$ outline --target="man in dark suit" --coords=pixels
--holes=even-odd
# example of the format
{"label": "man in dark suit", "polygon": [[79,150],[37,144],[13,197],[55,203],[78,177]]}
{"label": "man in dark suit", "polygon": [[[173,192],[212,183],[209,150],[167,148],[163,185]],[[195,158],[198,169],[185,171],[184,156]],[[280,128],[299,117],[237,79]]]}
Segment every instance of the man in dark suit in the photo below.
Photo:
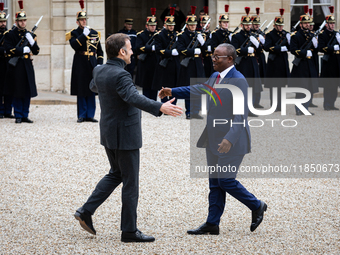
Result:
{"label": "man in dark suit", "polygon": [[[247,119],[248,113],[247,100],[244,101],[244,107],[245,111],[243,115],[234,115],[233,110],[233,97],[231,91],[227,89],[216,89],[223,103],[222,105],[215,105],[211,99],[208,105],[207,125],[196,146],[206,148],[207,166],[226,166],[238,170],[244,155],[250,152],[250,133]],[[218,173],[209,177],[209,212],[206,223],[195,229],[187,231],[189,234],[198,235],[208,233],[218,235],[220,219],[223,213],[225,205],[226,192],[247,206],[252,212],[252,222],[249,230],[253,231],[259,226],[263,219],[264,213],[267,209],[267,205],[258,199],[236,180],[236,172]],[[236,52],[234,47],[230,44],[221,44],[216,48],[212,58],[215,71],[207,82],[208,85],[213,86],[216,84],[231,84],[237,87],[242,91],[245,98],[247,98],[248,83],[242,74],[234,68],[234,63],[236,56]],[[159,93],[159,97],[172,96],[179,98],[187,98],[191,96],[199,96],[205,92],[201,89],[206,89],[206,86],[201,84],[192,86],[173,88],[165,88]],[[214,127],[214,119],[223,119],[229,122],[224,125],[217,125],[220,127]],[[231,122],[238,123],[244,123],[244,125],[230,125]]]}
{"label": "man in dark suit", "polygon": [[105,201],[119,184],[123,182],[122,193],[122,203],[121,226],[122,233],[121,241],[126,242],[151,242],[155,240],[152,236],[146,236],[136,227],[138,197],[139,191],[139,149],[142,145],[141,114],[140,109],[148,112],[156,116],[160,116],[163,113],[174,116],[182,114],[181,107],[171,104],[174,99],[163,104],[139,94],[132,80],[130,73],[124,69],[126,65],[130,63],[130,58],[133,53],[128,34],[117,33],[110,36],[106,41],[106,51],[108,59],[107,63],[94,69],[91,85],[91,89],[99,95],[101,109],[100,130],[101,143],[105,148],[110,164],[111,168],[108,174],[104,176],[84,205],[77,210],[74,216],[80,223],[83,228],[90,233],[95,235],[96,233],[92,223],[92,216],[97,208]]}
{"label": "man in dark suit", "polygon": [[[86,26],[87,22],[87,15],[84,10],[77,12],[77,22],[78,28],[66,33],[66,38],[75,52],[73,59],[71,79],[71,95],[77,95],[77,122],[81,123],[85,121],[92,122],[99,122],[94,117],[96,108],[95,95],[89,88],[89,85],[92,79],[92,71],[95,66],[103,64],[103,53],[100,41],[100,33]],[[84,9],[84,1],[79,1],[82,9]]]}

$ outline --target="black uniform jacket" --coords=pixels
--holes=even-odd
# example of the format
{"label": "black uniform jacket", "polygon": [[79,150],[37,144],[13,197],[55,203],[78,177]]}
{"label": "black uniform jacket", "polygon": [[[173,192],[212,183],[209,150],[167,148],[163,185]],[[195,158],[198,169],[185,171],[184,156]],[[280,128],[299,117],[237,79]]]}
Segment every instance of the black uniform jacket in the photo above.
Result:
{"label": "black uniform jacket", "polygon": [[287,31],[283,30],[280,32],[275,29],[266,34],[264,49],[269,52],[269,56],[272,55],[274,56],[274,60],[270,60],[268,57],[266,77],[271,78],[281,78],[278,82],[272,83],[274,82],[265,82],[265,87],[280,87],[285,86],[288,82],[286,78],[290,76],[289,66],[288,59],[288,51],[284,52],[281,51],[281,47],[286,46],[289,51],[290,47],[286,38]]}
{"label": "black uniform jacket", "polygon": [[[159,61],[159,57],[156,53],[156,51],[152,51],[152,45],[155,44],[153,35],[159,32],[155,32],[151,33],[146,29],[137,33],[136,47],[136,51],[138,55],[143,54],[147,54],[147,55],[144,61],[138,60],[136,79],[136,85],[148,89],[152,88],[153,79],[156,67]],[[150,40],[153,36],[153,38],[150,42]]]}
{"label": "black uniform jacket", "polygon": [[[193,40],[196,34],[201,32],[193,32],[186,30],[179,34],[177,47],[178,51],[183,57],[183,58],[190,57],[189,66],[185,67],[181,65],[179,78],[178,82],[178,86],[186,86],[190,85],[190,78],[204,78],[205,75],[202,58],[201,55],[203,54],[198,55],[195,54],[195,48],[192,46],[196,43],[197,38]],[[202,53],[204,53],[207,47],[205,43],[203,46],[198,43],[196,48],[200,48]]]}
{"label": "black uniform jacket", "polygon": [[[32,47],[28,42],[27,46],[31,48],[31,53],[25,54],[23,53],[23,49],[25,45],[25,40],[27,44],[27,40],[24,35],[28,32],[26,29],[20,31],[17,26],[14,29],[9,31],[6,35],[4,44],[6,52],[9,57],[13,57],[18,56],[20,57],[18,61],[16,66],[8,65],[8,69],[6,77],[6,84],[8,84],[5,88],[5,94],[12,95],[15,97],[23,98],[24,97],[33,97],[37,96],[37,91],[36,87],[34,69],[32,63],[31,54],[38,55],[39,51],[38,45],[36,41],[36,35],[32,33],[32,37],[34,38],[35,42]],[[20,42],[20,45],[17,44]]]}
{"label": "black uniform jacket", "polygon": [[92,72],[94,67],[98,64],[103,64],[103,53],[100,42],[100,34],[96,31],[90,28],[90,33],[87,37],[83,33],[83,29],[79,27],[73,30],[66,34],[66,39],[69,40],[71,46],[75,51],[72,67],[71,82],[71,95],[76,95],[85,97],[93,94],[89,88],[89,85],[92,79]]}
{"label": "black uniform jacket", "polygon": [[[176,86],[179,74],[180,67],[179,56],[172,56],[173,45],[176,43],[176,38],[177,32],[173,31],[173,32],[163,29],[159,34],[155,36],[155,43],[156,53],[160,56],[160,60],[168,59],[167,66],[163,67],[159,65],[156,66],[156,70],[153,82],[152,89],[159,90],[163,87],[168,87],[172,88]],[[171,46],[170,44],[171,41]]]}

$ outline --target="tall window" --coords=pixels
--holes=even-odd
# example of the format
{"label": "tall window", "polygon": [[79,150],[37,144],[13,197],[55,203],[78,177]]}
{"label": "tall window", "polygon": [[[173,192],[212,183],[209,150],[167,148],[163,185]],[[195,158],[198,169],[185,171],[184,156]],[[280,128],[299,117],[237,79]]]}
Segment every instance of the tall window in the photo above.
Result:
{"label": "tall window", "polygon": [[335,0],[290,0],[291,2],[291,26],[295,25],[298,21],[301,15],[305,14],[304,13],[303,5],[308,5],[311,10],[312,7],[313,11],[313,17],[315,25],[314,28],[316,31],[325,19],[325,15],[326,16],[330,14],[329,9],[328,7],[332,5],[334,6]]}

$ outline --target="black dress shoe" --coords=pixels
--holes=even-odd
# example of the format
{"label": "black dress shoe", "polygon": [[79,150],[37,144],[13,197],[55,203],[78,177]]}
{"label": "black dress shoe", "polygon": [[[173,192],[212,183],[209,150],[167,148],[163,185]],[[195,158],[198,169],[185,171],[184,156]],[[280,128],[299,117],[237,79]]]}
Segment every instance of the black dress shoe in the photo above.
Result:
{"label": "black dress shoe", "polygon": [[0,115],[0,119],[4,118],[4,115]]}
{"label": "black dress shoe", "polygon": [[203,117],[201,115],[197,114],[194,114],[190,115],[190,118],[193,119],[203,119]]}
{"label": "black dress shoe", "polygon": [[16,118],[11,114],[4,114],[4,117],[7,118]]}
{"label": "black dress shoe", "polygon": [[254,114],[253,113],[249,111],[248,116],[251,117],[258,117],[258,115]]}
{"label": "black dress shoe", "polygon": [[28,118],[22,118],[22,122],[29,123],[33,123],[33,121]]}
{"label": "black dress shoe", "polygon": [[89,122],[97,122],[99,121],[93,118],[86,118],[86,121]]}
{"label": "black dress shoe", "polygon": [[298,116],[304,115],[301,111],[297,111],[296,114]]}
{"label": "black dress shoe", "polygon": [[190,119],[190,114],[186,114],[186,119]]}
{"label": "black dress shoe", "polygon": [[254,104],[254,108],[265,108],[259,104],[255,105]]}
{"label": "black dress shoe", "polygon": [[22,123],[22,119],[20,118],[16,118],[15,123],[19,123],[18,124]]}
{"label": "black dress shoe", "polygon": [[261,223],[263,219],[264,215],[264,213],[267,209],[267,204],[260,200],[261,204],[258,210],[252,211],[252,222],[250,227],[250,231],[253,232]]}
{"label": "black dress shoe", "polygon": [[83,118],[78,118],[77,123],[81,123],[85,121],[85,119]]}
{"label": "black dress shoe", "polygon": [[333,106],[332,108],[331,106],[331,110],[339,110],[339,108]]}
{"label": "black dress shoe", "polygon": [[188,234],[195,235],[211,234],[212,235],[219,235],[219,226],[217,225],[213,225],[209,223],[205,223],[196,229],[190,230],[187,231]]}
{"label": "black dress shoe", "polygon": [[81,213],[77,210],[74,216],[79,222],[82,228],[88,232],[94,235],[96,235],[96,231],[93,226],[91,214],[89,213],[83,212],[85,213]]}
{"label": "black dress shoe", "polygon": [[318,106],[312,103],[311,104],[310,102],[309,107],[313,107],[314,108],[318,107]]}
{"label": "black dress shoe", "polygon": [[151,236],[148,236],[144,234],[139,230],[138,229],[134,232],[122,232],[121,239],[122,242],[151,242],[155,241],[155,238]]}

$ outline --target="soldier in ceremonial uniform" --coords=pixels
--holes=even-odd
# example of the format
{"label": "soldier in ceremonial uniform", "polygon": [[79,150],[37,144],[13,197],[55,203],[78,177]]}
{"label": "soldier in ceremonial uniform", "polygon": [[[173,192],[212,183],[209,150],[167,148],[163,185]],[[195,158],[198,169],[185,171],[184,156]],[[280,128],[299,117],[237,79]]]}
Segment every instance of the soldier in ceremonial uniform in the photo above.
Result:
{"label": "soldier in ceremonial uniform", "polygon": [[126,70],[131,74],[133,80],[135,66],[136,62],[135,55],[136,57],[136,43],[137,33],[133,28],[132,30],[133,23],[133,19],[129,18],[127,19],[125,19],[124,28],[118,31],[118,33],[122,33],[127,34],[130,38],[130,40],[132,48],[134,54],[131,57],[131,63],[126,66]]}
{"label": "soldier in ceremonial uniform", "polygon": [[[289,86],[296,87],[304,88],[309,90],[311,94],[318,92],[318,86],[317,79],[317,72],[314,60],[313,59],[313,51],[317,51],[318,47],[318,43],[316,38],[312,34],[309,29],[310,19],[308,13],[308,6],[304,6],[305,14],[300,16],[300,30],[299,30],[291,35],[291,39],[290,50],[293,55],[297,58],[302,59],[298,66],[294,65],[292,69],[291,76],[293,78],[301,78],[299,79],[292,79]],[[313,36],[312,42],[313,43],[310,49],[302,48],[306,41],[310,41]],[[296,98],[303,98],[306,96],[301,93],[296,93]],[[302,105],[308,110],[309,105],[311,100],[307,102]],[[296,107],[296,114],[299,116],[304,114]],[[310,114],[314,115],[313,113]]]}
{"label": "soldier in ceremonial uniform", "polygon": [[[191,15],[188,15],[186,20],[187,28],[185,31],[179,34],[177,48],[179,53],[184,57],[182,61],[189,58],[189,62],[187,66],[182,65],[183,62],[181,62],[180,73],[178,82],[178,86],[190,86],[190,78],[204,78],[205,76],[201,55],[207,48],[205,44],[205,41],[201,33],[196,31],[197,21],[197,17],[195,16],[196,6],[191,6]],[[191,102],[190,105],[190,100],[186,99],[185,101],[186,113],[186,119],[195,118],[202,119],[202,116],[199,115],[200,103],[199,101]]]}
{"label": "soldier in ceremonial uniform", "polygon": [[228,16],[229,5],[225,5],[225,14],[220,15],[219,18],[219,29],[215,30],[211,33],[211,39],[209,40],[208,49],[211,45],[211,49],[212,53],[213,53],[217,46],[223,43],[231,43],[232,36],[232,32],[228,30],[229,22],[229,14]]}
{"label": "soldier in ceremonial uniform", "polygon": [[327,82],[323,82],[324,90],[324,101],[323,106],[325,110],[340,110],[334,106],[337,97],[338,91],[339,82],[340,74],[340,36],[339,32],[334,31],[335,25],[334,6],[330,6],[330,13],[332,14],[326,16],[326,23],[324,31],[319,35],[319,50],[325,54],[325,56],[322,61],[321,76],[323,78],[333,78],[331,79],[327,79]]}
{"label": "soldier in ceremonial uniform", "polygon": [[[255,15],[251,17],[252,23],[252,27],[251,31],[254,33],[259,33],[258,38],[262,47],[264,46],[265,41],[264,34],[260,29],[261,22],[260,19],[260,9],[258,6],[256,9],[256,15]],[[262,78],[261,80],[263,83],[265,76],[266,78],[266,62],[264,53],[262,48],[261,52],[257,50],[255,54],[259,65],[260,77]],[[264,107],[259,104],[260,100],[262,94],[259,93],[255,94],[255,98],[254,107],[257,108],[262,108]]]}
{"label": "soldier in ceremonial uniform", "polygon": [[6,34],[7,33],[8,33],[6,25],[7,25],[6,13],[2,10],[4,10],[4,3],[0,3],[0,57],[0,74],[1,78],[0,83],[0,118],[15,118],[12,114],[12,103],[13,97],[10,95],[4,95],[5,79],[7,70],[7,66],[8,60],[4,45],[4,41]]}
{"label": "soldier in ceremonial uniform", "polygon": [[[317,77],[319,77],[319,56],[317,51],[313,51],[313,59],[315,63],[317,73]],[[313,9],[309,9],[310,21],[310,29],[308,29],[312,32],[310,33],[314,33],[315,32],[314,27],[315,24],[313,18]],[[311,100],[309,106],[310,107],[318,107],[318,106],[312,103],[313,99],[313,93],[311,96]]]}
{"label": "soldier in ceremonial uniform", "polygon": [[85,121],[94,122],[99,122],[94,117],[96,108],[95,93],[89,89],[89,85],[92,79],[92,71],[95,66],[103,64],[103,53],[100,42],[100,33],[86,26],[87,22],[87,15],[84,9],[84,1],[79,1],[81,6],[82,11],[79,11],[76,16],[77,20],[78,28],[71,31],[66,34],[66,40],[69,40],[71,46],[75,51],[72,68],[71,81],[71,95],[77,95],[77,112],[78,118],[77,122],[81,123]]}
{"label": "soldier in ceremonial uniform", "polygon": [[204,6],[204,9],[205,15],[202,16],[200,21],[202,29],[201,31],[202,35],[204,35],[206,41],[207,49],[203,54],[203,62],[204,66],[205,74],[207,78],[210,77],[213,72],[215,72],[213,68],[213,63],[211,57],[212,56],[211,45],[209,45],[211,35],[210,26],[210,21],[206,27],[205,31],[203,31],[204,26],[206,25],[210,18],[210,17],[208,14],[208,6]]}
{"label": "soldier in ceremonial uniform", "polygon": [[[262,86],[258,62],[256,57],[256,53],[259,54],[262,52],[262,47],[259,40],[255,35],[251,33],[252,20],[249,16],[250,8],[245,6],[246,15],[241,17],[241,24],[242,30],[238,33],[232,36],[232,44],[236,49],[238,56],[236,62],[240,61],[236,66],[237,70],[241,72],[247,79],[249,86],[253,88],[253,103],[255,107],[255,102],[259,102],[258,98],[262,90]],[[249,116],[255,117],[258,116],[250,112],[249,111]]]}
{"label": "soldier in ceremonial uniform", "polygon": [[[267,68],[267,77],[269,78],[265,84],[265,87],[270,88],[270,94],[271,106],[273,102],[272,100],[273,88],[278,88],[277,100],[278,104],[276,110],[277,111],[281,111],[281,88],[286,86],[288,83],[287,77],[291,76],[290,75],[288,59],[288,52],[290,48],[290,35],[287,31],[283,30],[284,22],[284,9],[280,9],[280,16],[276,16],[274,22],[274,28],[270,32],[266,34],[264,48],[269,54]],[[278,78],[280,79],[273,79]]]}
{"label": "soldier in ceremonial uniform", "polygon": [[157,101],[157,89],[152,89],[152,85],[155,72],[157,66],[159,61],[159,57],[156,53],[155,42],[154,40],[157,33],[156,29],[157,21],[155,16],[156,12],[156,8],[151,8],[151,12],[152,16],[148,16],[146,22],[146,29],[137,33],[136,48],[139,60],[137,66],[136,85],[137,85],[143,88],[143,95],[153,100]]}
{"label": "soldier in ceremonial uniform", "polygon": [[[170,16],[166,16],[164,22],[165,29],[163,29],[159,34],[155,36],[155,44],[156,52],[160,57],[161,61],[156,67],[156,71],[154,77],[152,88],[154,90],[160,90],[164,87],[168,87],[172,88],[176,87],[178,79],[180,67],[179,54],[175,47],[177,36],[177,32],[174,30],[176,21],[174,16],[175,12],[175,7],[170,7]],[[173,98],[164,97],[164,98],[160,100],[164,103]],[[176,104],[176,98],[173,104]]]}
{"label": "soldier in ceremonial uniform", "polygon": [[28,123],[33,123],[33,121],[28,118],[30,103],[31,98],[37,96],[37,91],[36,87],[34,69],[32,63],[31,54],[36,55],[39,53],[39,47],[36,40],[37,40],[36,35],[26,29],[26,24],[27,18],[26,13],[23,9],[23,1],[19,1],[20,11],[16,13],[15,18],[16,27],[7,33],[5,39],[5,50],[9,57],[19,57],[19,58],[15,66],[9,64],[6,79],[5,95],[13,95],[13,100],[14,114],[16,119],[15,122],[19,124],[23,122]]}

